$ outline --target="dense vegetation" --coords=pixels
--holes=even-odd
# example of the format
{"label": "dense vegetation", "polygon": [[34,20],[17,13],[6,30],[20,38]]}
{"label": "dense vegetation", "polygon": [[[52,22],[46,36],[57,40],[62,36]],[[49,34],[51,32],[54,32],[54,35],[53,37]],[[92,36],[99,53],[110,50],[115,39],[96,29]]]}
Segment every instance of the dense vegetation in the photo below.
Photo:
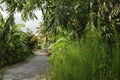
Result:
{"label": "dense vegetation", "polygon": [[0,69],[8,65],[18,62],[25,60],[26,58],[34,54],[32,52],[32,47],[31,49],[30,45],[33,46],[30,44],[30,40],[32,36],[32,34],[23,32],[19,29],[22,27],[24,27],[24,25],[22,24],[16,24],[14,23],[14,19],[13,14],[10,14],[8,18],[6,19],[7,20],[3,19],[2,13],[0,16]]}
{"label": "dense vegetation", "polygon": [[35,9],[39,9],[42,11],[43,17],[43,23],[41,29],[40,29],[42,34],[46,36],[46,42],[53,45],[52,47],[50,46],[51,51],[52,55],[50,58],[51,65],[50,68],[50,73],[48,77],[48,79],[53,80],[102,80],[119,80],[120,78],[120,71],[119,67],[120,63],[120,50],[119,52],[120,46],[120,1],[118,0],[65,0],[26,0],[2,0],[1,3],[5,3],[7,7],[7,10],[11,13],[15,13],[16,11],[21,12],[22,12],[22,16],[23,20],[25,20],[37,18],[34,13]]}

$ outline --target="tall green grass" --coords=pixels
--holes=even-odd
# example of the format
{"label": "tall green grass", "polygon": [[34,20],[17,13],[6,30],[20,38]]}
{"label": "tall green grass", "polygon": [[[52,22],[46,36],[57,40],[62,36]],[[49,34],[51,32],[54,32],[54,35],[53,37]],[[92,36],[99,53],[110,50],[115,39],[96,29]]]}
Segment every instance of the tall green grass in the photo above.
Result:
{"label": "tall green grass", "polygon": [[[50,72],[48,80],[120,80],[120,68],[119,70],[120,62],[120,53],[119,49],[120,49],[119,41],[117,41],[117,38],[112,48],[112,50],[108,47],[108,42],[102,39],[101,32],[99,29],[92,29],[87,31],[83,38],[79,41],[74,42],[70,43],[71,42],[66,43],[66,46],[62,47],[62,48],[60,51],[56,49],[56,53],[53,54],[50,58],[51,65]],[[109,57],[110,56],[108,55],[112,53],[112,55],[113,56]],[[109,52],[109,51],[113,51],[110,53]]]}

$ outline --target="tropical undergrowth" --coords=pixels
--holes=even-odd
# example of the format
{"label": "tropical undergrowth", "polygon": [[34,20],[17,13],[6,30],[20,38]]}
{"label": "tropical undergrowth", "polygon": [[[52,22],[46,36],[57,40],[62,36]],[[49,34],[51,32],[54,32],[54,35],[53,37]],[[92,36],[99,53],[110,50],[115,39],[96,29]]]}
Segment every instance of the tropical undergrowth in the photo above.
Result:
{"label": "tropical undergrowth", "polygon": [[[80,40],[75,41],[77,42],[69,42],[64,43],[64,46],[60,47],[57,49],[56,50],[50,58],[51,65],[50,70],[51,73],[49,74],[48,79],[49,80],[119,80],[120,78],[120,71],[119,67],[120,63],[120,53],[119,48],[120,50],[120,44],[118,40],[116,39],[119,37],[115,37],[116,40],[114,44],[113,42],[112,49],[109,47],[108,46],[108,41],[102,39],[104,38],[101,35],[101,31],[98,29],[95,29],[91,30],[87,30],[85,36]],[[59,49],[60,48],[62,49]]]}
{"label": "tropical undergrowth", "polygon": [[31,34],[27,32],[24,32],[20,30],[21,27],[25,27],[24,26],[23,24],[16,24],[14,23],[14,19],[13,14],[10,14],[8,18],[6,20],[2,19],[2,15],[1,17],[2,21],[1,19],[0,28],[0,70],[6,66],[19,62],[20,62],[33,55],[32,50],[32,46],[34,46],[34,44],[32,44],[31,45],[30,40],[32,37],[32,32]]}
{"label": "tropical undergrowth", "polygon": [[[119,50],[120,46],[119,47],[120,41],[120,6],[120,1],[116,0],[71,0],[73,1],[67,0],[26,0],[22,1],[16,0],[12,1],[8,0],[1,0],[1,3],[5,3],[7,6],[7,11],[11,13],[15,13],[17,11],[22,12],[22,15],[23,19],[27,20],[28,19],[32,19],[36,18],[34,11],[39,8],[42,12],[43,18],[44,28],[47,33],[45,33],[45,37],[47,42],[47,37],[50,38],[50,44],[53,43],[54,45],[52,48],[52,55],[50,58],[51,66],[50,73],[48,79],[55,80],[119,80],[120,72],[119,66],[120,64],[119,54],[120,54]],[[58,35],[62,34],[65,36],[70,37],[65,40],[57,41],[61,37],[51,36],[51,34]],[[55,37],[53,41],[51,38]]]}
{"label": "tropical undergrowth", "polygon": [[[116,19],[109,20],[109,22],[105,22],[104,24],[104,20],[105,16],[98,17],[97,21],[97,25],[95,25],[93,16],[94,18],[93,12],[90,12],[90,16],[89,20],[86,25],[86,29],[85,27],[84,32],[80,38],[75,38],[77,39],[72,38],[72,41],[69,37],[68,40],[56,44],[61,46],[56,47],[56,45],[55,45],[52,47],[54,51],[52,54],[52,56],[50,58],[50,72],[47,78],[49,80],[119,80],[120,78],[120,68],[119,70],[120,60],[120,40],[119,28],[118,30],[119,25]],[[112,17],[114,17],[114,15],[110,15]],[[119,19],[117,16],[116,18],[119,20]],[[98,16],[100,16],[99,13]],[[112,14],[112,12],[110,13]],[[62,47],[61,45],[62,43]]]}
{"label": "tropical undergrowth", "polygon": [[[117,3],[115,3],[114,7],[111,7],[110,3],[110,1],[108,5],[107,2],[104,2],[102,7],[100,3],[97,7],[97,4],[91,2],[89,8],[88,12],[86,12],[86,13],[88,17],[86,20],[86,24],[85,22],[83,30],[80,29],[83,25],[78,24],[78,27],[77,25],[73,26],[79,28],[74,30],[75,29],[70,30],[71,32],[68,31],[68,33],[71,38],[67,38],[66,42],[62,42],[57,44],[58,45],[63,45],[56,48],[56,44],[52,47],[54,51],[51,56],[50,59],[50,72],[47,78],[49,80],[119,80],[120,78],[120,71],[119,67],[120,63],[120,38],[120,28],[119,30],[120,25],[119,20],[120,22],[119,13],[120,15],[120,10]],[[80,12],[79,10],[75,10],[73,11]],[[69,27],[73,24],[70,24],[70,25],[66,25]],[[78,19],[79,22],[82,19]],[[69,19],[68,21],[68,24],[70,23]],[[59,26],[55,26],[57,27],[61,26],[60,24]],[[73,34],[71,35],[71,34],[73,30]],[[85,14],[83,13],[78,13],[81,14]],[[94,8],[99,7],[96,9]]]}

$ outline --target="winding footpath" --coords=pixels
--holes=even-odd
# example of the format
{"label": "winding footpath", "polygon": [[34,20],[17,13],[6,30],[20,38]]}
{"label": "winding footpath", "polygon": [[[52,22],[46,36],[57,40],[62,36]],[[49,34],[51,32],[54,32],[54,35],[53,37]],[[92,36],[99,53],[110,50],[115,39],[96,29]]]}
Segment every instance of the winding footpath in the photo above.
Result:
{"label": "winding footpath", "polygon": [[5,72],[3,78],[3,80],[45,80],[44,77],[39,78],[41,77],[39,76],[44,76],[47,71],[48,62],[48,58],[49,57],[45,56],[42,55],[38,53],[40,52],[35,52],[36,56],[35,56],[32,58],[21,63],[19,63],[8,68]]}

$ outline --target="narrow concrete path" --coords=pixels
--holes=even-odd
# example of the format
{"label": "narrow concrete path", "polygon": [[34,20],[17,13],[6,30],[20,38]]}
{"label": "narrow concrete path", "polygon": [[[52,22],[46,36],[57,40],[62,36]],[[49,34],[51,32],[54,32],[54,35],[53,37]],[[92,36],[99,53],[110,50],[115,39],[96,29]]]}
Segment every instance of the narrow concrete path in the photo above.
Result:
{"label": "narrow concrete path", "polygon": [[[15,65],[8,68],[5,72],[4,77],[3,75],[3,80],[38,80],[37,78],[40,76],[38,75],[44,75],[47,71],[48,62],[48,58],[46,56],[38,55],[38,52],[37,54],[36,52],[37,55],[34,57],[21,63],[19,63]],[[39,80],[43,80],[44,79],[39,79]]]}

